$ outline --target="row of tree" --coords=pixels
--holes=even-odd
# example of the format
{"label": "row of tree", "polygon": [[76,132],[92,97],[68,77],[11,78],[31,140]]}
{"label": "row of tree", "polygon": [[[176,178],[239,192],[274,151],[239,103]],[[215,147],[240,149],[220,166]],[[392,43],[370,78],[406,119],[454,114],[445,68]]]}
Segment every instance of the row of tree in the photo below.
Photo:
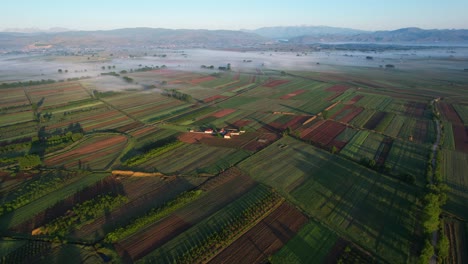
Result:
{"label": "row of tree", "polygon": [[[54,171],[56,172],[45,174],[46,175],[37,176],[33,179],[29,181],[22,183],[20,187],[16,189],[13,197],[10,197],[9,201],[1,204],[0,209],[0,215],[10,212],[19,208],[50,192],[54,191],[60,188],[65,184],[67,180],[74,175],[65,172],[59,171]],[[36,155],[36,161],[39,162],[39,159]]]}
{"label": "row of tree", "polygon": [[187,102],[192,102],[193,100],[192,96],[181,92],[175,89],[164,89],[162,93],[162,95],[163,95],[174,98],[178,100],[184,101]]}
{"label": "row of tree", "polygon": [[89,221],[101,216],[123,204],[128,202],[128,197],[121,195],[105,194],[107,195],[100,195],[95,198],[76,205],[73,208],[70,213],[60,217],[40,228],[40,233],[50,235],[62,237],[66,236],[72,229],[78,229]]}
{"label": "row of tree", "polygon": [[188,249],[184,254],[176,256],[173,262],[178,263],[195,263],[202,262],[213,255],[231,242],[236,236],[247,228],[250,224],[254,222],[260,217],[270,210],[280,201],[281,197],[274,192],[269,192],[267,195],[257,200],[242,211],[241,213],[236,215],[223,224],[219,231],[210,234],[203,239],[199,240],[197,244]]}
{"label": "row of tree", "polygon": [[127,237],[133,234],[142,229],[150,224],[155,222],[187,204],[196,199],[202,194],[202,190],[195,190],[193,191],[185,192],[181,194],[177,197],[161,207],[152,209],[143,216],[134,219],[132,222],[125,226],[117,229],[107,234],[104,242],[110,243],[114,243]]}

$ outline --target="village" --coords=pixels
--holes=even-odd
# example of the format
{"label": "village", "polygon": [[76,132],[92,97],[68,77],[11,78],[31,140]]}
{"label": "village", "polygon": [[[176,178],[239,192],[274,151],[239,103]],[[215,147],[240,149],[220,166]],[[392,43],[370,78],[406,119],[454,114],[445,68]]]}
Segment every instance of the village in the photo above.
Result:
{"label": "village", "polygon": [[233,128],[222,128],[218,131],[215,127],[215,129],[211,128],[207,128],[199,130],[190,129],[189,132],[194,133],[200,133],[209,134],[215,136],[223,137],[225,139],[230,139],[235,136],[240,136],[240,135],[245,133],[245,130]]}

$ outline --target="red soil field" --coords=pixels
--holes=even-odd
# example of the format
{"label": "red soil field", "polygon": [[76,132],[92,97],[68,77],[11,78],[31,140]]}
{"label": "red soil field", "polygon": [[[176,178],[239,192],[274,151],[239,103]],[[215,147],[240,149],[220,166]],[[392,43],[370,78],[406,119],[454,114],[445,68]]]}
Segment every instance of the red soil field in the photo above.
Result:
{"label": "red soil field", "polygon": [[289,127],[293,130],[295,130],[299,128],[303,123],[311,117],[312,116],[296,116],[289,121],[283,124],[276,122],[269,123],[268,126],[274,128],[279,131],[282,131]]}
{"label": "red soil field", "polygon": [[55,129],[61,127],[69,126],[70,124],[81,123],[84,121],[91,120],[95,121],[100,119],[104,119],[108,120],[115,116],[120,115],[121,115],[121,113],[115,110],[111,110],[103,113],[97,114],[93,116],[89,116],[81,118],[78,118],[74,120],[62,123],[54,124],[55,125],[46,126],[46,130],[50,130]]}
{"label": "red soil field", "polygon": [[217,95],[213,96],[203,99],[205,100],[202,100],[206,103],[212,102],[217,100],[219,99],[223,99],[228,98],[227,96]]}
{"label": "red soil field", "polygon": [[[66,152],[60,155],[49,158],[45,160],[45,164],[49,166],[53,166],[54,164],[58,164],[70,159],[71,161],[76,157],[83,156],[89,157],[87,156],[98,153],[99,156],[103,155],[102,151],[108,148],[112,148],[120,143],[124,142],[128,139],[124,136],[119,135],[115,136],[101,140],[93,144],[86,145],[82,147],[78,147],[72,150]],[[97,151],[101,151],[100,153]]]}
{"label": "red soil field", "polygon": [[190,80],[189,83],[193,85],[194,85],[204,82],[210,81],[216,78],[212,76],[204,76],[206,77],[202,77]]}
{"label": "red soil field", "polygon": [[253,121],[249,120],[238,120],[236,121],[231,125],[237,128],[239,128],[244,127],[248,125]]}
{"label": "red soil field", "polygon": [[289,204],[284,203],[256,225],[235,241],[210,261],[209,263],[263,263],[267,257],[273,254],[283,247],[300,229],[308,220],[306,216]]}
{"label": "red soil field", "polygon": [[197,143],[201,143],[200,140],[208,137],[210,138],[214,136],[212,135],[203,133],[199,133],[187,132],[186,133],[182,133],[178,138],[180,141],[191,144]]}
{"label": "red soil field", "polygon": [[463,124],[462,120],[461,119],[458,114],[452,106],[452,105],[445,103],[439,103],[440,109],[440,110],[442,113],[446,118],[448,120],[453,123],[459,123]]}
{"label": "red soil field", "polygon": [[326,146],[328,149],[332,149],[332,147],[335,147],[337,150],[337,152],[341,151],[341,149],[343,149],[346,145],[349,142],[347,142],[336,140],[335,139],[333,140]]}
{"label": "red soil field", "polygon": [[364,109],[360,107],[356,108],[353,108],[353,111],[348,114],[339,120],[338,121],[346,123],[349,123],[351,121],[363,111]]}
{"label": "red soil field", "polygon": [[236,111],[236,109],[225,109],[221,110],[217,112],[212,114],[211,116],[218,118],[220,118],[230,114]]}
{"label": "red soil field", "polygon": [[327,88],[324,90],[331,92],[342,93],[349,89],[350,89],[350,87],[343,85],[334,85],[334,86]]}
{"label": "red soil field", "polygon": [[344,107],[330,117],[332,119],[334,119],[340,122],[348,123],[355,117],[363,111],[363,108],[352,106],[354,105],[345,105]]}
{"label": "red soil field", "polygon": [[321,125],[316,129],[309,133],[303,137],[304,140],[308,140],[318,144],[321,146],[326,146],[337,136],[346,128],[346,126],[340,123],[335,122],[333,121],[327,120]]}
{"label": "red soil field", "polygon": [[279,135],[275,133],[265,133],[258,136],[258,139],[253,140],[243,146],[243,149],[255,152],[260,150],[266,147],[274,142],[279,139]]}
{"label": "red soil field", "polygon": [[265,87],[267,87],[272,88],[289,82],[289,80],[274,80],[270,81],[263,85]]}
{"label": "red soil field", "polygon": [[365,96],[359,95],[357,95],[352,98],[352,99],[345,103],[346,104],[354,104],[364,97]]}
{"label": "red soil field", "polygon": [[146,233],[139,233],[137,237],[133,236],[126,240],[119,243],[114,244],[118,254],[123,257],[126,257],[132,260],[136,260],[148,254],[158,247],[171,240],[172,238],[190,228],[192,225],[176,215],[172,215],[161,220],[156,227],[147,229]]}
{"label": "red soil field", "polygon": [[280,99],[288,99],[295,96],[299,95],[305,92],[306,92],[306,90],[300,89],[301,90],[297,90],[291,93],[281,96]]}
{"label": "red soil field", "polygon": [[468,127],[466,127],[459,123],[460,124],[452,124],[452,126],[454,137],[456,150],[468,153]]}
{"label": "red soil field", "polygon": [[308,124],[308,127],[307,127],[303,129],[299,129],[300,135],[301,138],[305,137],[305,136],[313,131],[323,124],[326,121],[322,120],[318,120],[318,121],[311,123]]}
{"label": "red soil field", "polygon": [[442,113],[448,121],[452,122],[452,128],[454,136],[455,145],[455,149],[463,152],[468,153],[468,127],[465,127],[462,120],[458,114],[452,106],[452,105],[444,103],[440,103],[439,108]]}

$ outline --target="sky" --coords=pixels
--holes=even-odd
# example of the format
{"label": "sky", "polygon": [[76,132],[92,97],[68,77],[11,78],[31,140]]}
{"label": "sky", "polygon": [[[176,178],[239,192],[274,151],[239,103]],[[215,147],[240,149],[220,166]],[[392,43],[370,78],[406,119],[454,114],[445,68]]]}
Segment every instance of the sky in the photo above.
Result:
{"label": "sky", "polygon": [[48,29],[54,27],[61,27],[76,30],[101,30],[138,27],[201,29],[252,29],[271,26],[283,26],[320,25],[368,30],[391,30],[407,27],[418,27],[426,29],[468,29],[468,0],[312,0],[230,0],[184,0],[80,0],[76,1],[58,0],[7,0],[0,4],[1,15],[0,20],[0,30],[15,28],[33,28]]}

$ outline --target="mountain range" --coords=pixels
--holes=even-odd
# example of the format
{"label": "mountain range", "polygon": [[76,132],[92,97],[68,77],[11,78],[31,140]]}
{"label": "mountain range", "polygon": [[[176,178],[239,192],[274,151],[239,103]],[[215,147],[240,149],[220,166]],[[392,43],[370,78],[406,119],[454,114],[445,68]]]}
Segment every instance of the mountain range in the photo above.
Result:
{"label": "mountain range", "polygon": [[39,47],[66,47],[85,48],[92,47],[96,48],[148,46],[181,47],[221,48],[250,47],[274,43],[279,40],[297,45],[316,43],[350,42],[355,43],[407,43],[411,44],[468,43],[468,30],[463,29],[453,30],[447,29],[441,30],[437,29],[431,30],[416,28],[406,28],[390,31],[377,31],[373,32],[353,29],[321,26],[296,26],[294,27],[269,27],[252,30],[209,30],[146,28],[133,28],[110,30],[88,31],[68,31],[62,32],[61,28],[44,32],[21,33],[15,32],[0,32],[0,50],[10,50]]}

